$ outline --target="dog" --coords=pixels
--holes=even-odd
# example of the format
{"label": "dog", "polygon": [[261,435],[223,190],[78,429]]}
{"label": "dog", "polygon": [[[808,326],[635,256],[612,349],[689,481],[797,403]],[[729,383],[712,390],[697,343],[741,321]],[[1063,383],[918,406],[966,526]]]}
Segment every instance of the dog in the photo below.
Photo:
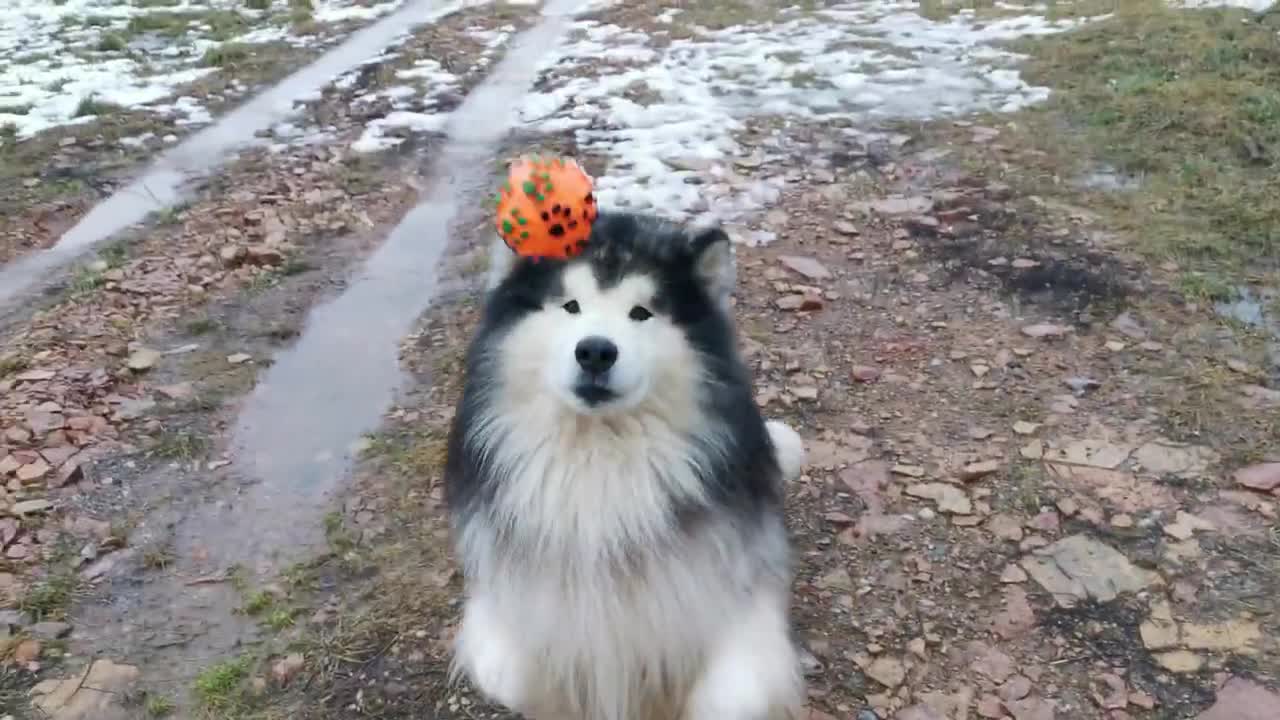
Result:
{"label": "dog", "polygon": [[487,698],[535,720],[776,720],[797,716],[805,689],[789,621],[791,556],[783,512],[784,483],[798,476],[806,455],[799,435],[783,423],[764,420],[754,400],[749,372],[738,354],[729,303],[736,276],[730,238],[718,227],[691,229],[644,215],[602,212],[581,255],[565,260],[519,258],[495,242],[482,318],[468,350],[464,388],[450,432],[445,475],[451,537],[466,588],[461,621],[454,643],[453,676],[464,675]]}

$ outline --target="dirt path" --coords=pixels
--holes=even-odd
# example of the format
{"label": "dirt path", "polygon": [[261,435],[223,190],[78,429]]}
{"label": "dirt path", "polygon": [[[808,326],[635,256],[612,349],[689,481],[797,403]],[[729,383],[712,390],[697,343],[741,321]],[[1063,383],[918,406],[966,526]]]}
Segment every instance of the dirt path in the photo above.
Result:
{"label": "dirt path", "polygon": [[[1267,718],[1280,678],[1280,340],[1272,208],[1259,190],[1245,214],[1215,188],[1265,183],[1279,139],[1270,132],[1269,14],[1169,11],[1153,3],[1105,19],[1106,3],[1082,3],[1047,17],[1009,4],[958,14],[944,3],[858,3],[793,7],[725,2],[682,11],[653,3],[548,7],[484,5],[443,13],[365,64],[326,83],[262,147],[241,154],[170,210],[50,277],[51,290],[11,312],[0,357],[0,538],[0,717],[451,718],[506,717],[445,678],[458,587],[439,510],[442,449],[485,262],[482,198],[507,156],[531,150],[572,152],[601,178],[602,202],[683,217],[717,214],[741,243],[737,317],[762,407],[802,430],[812,460],[788,498],[799,567],[794,608],[809,675],[812,719]],[[1215,73],[1231,73],[1241,113],[1214,114],[1227,148],[1199,147],[1198,192],[1183,192],[1166,154],[1209,116],[1151,103],[1203,92]],[[1180,125],[1094,122],[1121,107],[1132,119],[1178,110]],[[1170,37],[1154,57],[1131,54],[1119,38]],[[1241,220],[1214,233],[1193,221],[1212,211]],[[1110,96],[1081,78],[1104,65]],[[1154,75],[1183,56],[1208,59]]]}

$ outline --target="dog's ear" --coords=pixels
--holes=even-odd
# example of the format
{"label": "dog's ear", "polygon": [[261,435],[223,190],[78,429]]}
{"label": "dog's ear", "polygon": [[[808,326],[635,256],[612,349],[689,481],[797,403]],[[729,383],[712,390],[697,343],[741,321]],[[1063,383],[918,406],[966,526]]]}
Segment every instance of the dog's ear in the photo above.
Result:
{"label": "dog's ear", "polygon": [[695,271],[707,289],[712,298],[726,307],[736,284],[736,272],[733,249],[730,238],[719,225],[695,230],[691,234],[691,248]]}
{"label": "dog's ear", "polygon": [[495,234],[488,250],[488,267],[485,291],[489,292],[497,288],[510,273],[515,266],[518,259],[517,255],[507,245],[500,236]]}

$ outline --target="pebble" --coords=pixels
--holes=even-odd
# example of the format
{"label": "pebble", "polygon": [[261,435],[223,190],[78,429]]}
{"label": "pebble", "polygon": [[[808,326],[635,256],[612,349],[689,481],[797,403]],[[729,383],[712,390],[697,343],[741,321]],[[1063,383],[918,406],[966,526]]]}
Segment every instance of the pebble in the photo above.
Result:
{"label": "pebble", "polygon": [[126,366],[131,370],[137,372],[142,372],[151,369],[159,361],[162,356],[160,352],[149,348],[139,348],[130,355],[126,362]]}

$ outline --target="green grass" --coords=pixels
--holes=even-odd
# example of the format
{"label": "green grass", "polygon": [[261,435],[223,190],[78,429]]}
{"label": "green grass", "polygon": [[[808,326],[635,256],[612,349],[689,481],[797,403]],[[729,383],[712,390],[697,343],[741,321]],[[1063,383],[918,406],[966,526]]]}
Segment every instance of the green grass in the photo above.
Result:
{"label": "green grass", "polygon": [[31,615],[38,621],[46,619],[64,617],[80,585],[79,577],[73,570],[63,569],[52,572],[44,579],[31,586],[19,604],[19,609]]}
{"label": "green grass", "polygon": [[1091,23],[1074,32],[1019,43],[1034,56],[1027,71],[1031,82],[1051,86],[1056,92],[1039,114],[1066,123],[1041,127],[1041,140],[1065,148],[1064,135],[1075,135],[1093,150],[1092,159],[1144,179],[1139,189],[1111,197],[1113,218],[1138,240],[1138,249],[1156,258],[1170,258],[1196,270],[1235,274],[1255,269],[1258,261],[1280,268],[1280,68],[1280,46],[1275,19],[1262,21],[1240,10],[1172,10],[1157,0],[1136,0],[1120,7],[1112,18]]}
{"label": "green grass", "polygon": [[252,616],[256,616],[261,614],[273,606],[276,598],[269,592],[263,590],[255,593],[249,597],[242,609],[245,614]]}
{"label": "green grass", "polygon": [[227,43],[208,49],[202,59],[202,64],[207,67],[230,67],[248,60],[252,54],[252,46],[239,43]]}
{"label": "green grass", "polygon": [[126,50],[128,41],[125,37],[117,33],[105,33],[100,38],[97,47],[98,51],[109,52],[120,52]]}
{"label": "green grass", "polygon": [[16,353],[0,355],[0,380],[8,376],[26,370],[29,366],[29,360]]}
{"label": "green grass", "polygon": [[244,5],[247,9],[262,11],[270,9],[272,2],[271,0],[245,0]]}
{"label": "green grass", "polygon": [[175,711],[176,707],[173,701],[164,696],[158,695],[148,695],[145,705],[145,710],[148,717],[155,718],[161,718],[169,716]]}
{"label": "green grass", "polygon": [[103,285],[104,279],[102,275],[85,266],[77,268],[70,282],[70,291],[73,296],[80,296],[88,294],[92,292]]}
{"label": "green grass", "polygon": [[221,661],[207,668],[196,677],[194,684],[196,699],[204,709],[226,711],[237,707],[241,701],[241,685],[252,669],[253,659],[247,656],[242,656],[237,658]]}
{"label": "green grass", "polygon": [[154,456],[159,458],[186,462],[202,456],[207,452],[209,445],[208,441],[187,431],[165,432],[159,437],[156,444],[151,451]]}
{"label": "green grass", "polygon": [[82,99],[77,106],[74,117],[98,116],[108,116],[122,109],[120,106],[110,103],[99,101],[92,95]]}
{"label": "green grass", "polygon": [[263,624],[276,632],[280,632],[289,628],[295,624],[294,611],[282,608],[275,609],[264,619]]}

